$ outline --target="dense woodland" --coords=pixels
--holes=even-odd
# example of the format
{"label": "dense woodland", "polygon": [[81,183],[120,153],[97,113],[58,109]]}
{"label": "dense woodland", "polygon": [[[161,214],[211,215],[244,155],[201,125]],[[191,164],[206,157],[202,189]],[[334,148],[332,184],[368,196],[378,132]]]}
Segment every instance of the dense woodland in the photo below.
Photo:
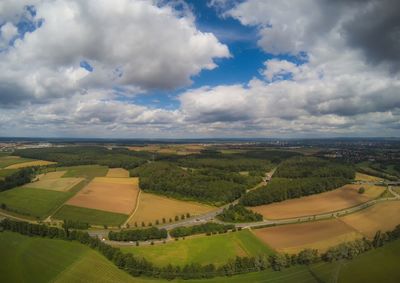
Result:
{"label": "dense woodland", "polygon": [[168,233],[166,229],[159,229],[155,227],[151,227],[151,228],[142,229],[128,230],[123,230],[115,232],[111,231],[110,231],[108,236],[110,240],[121,241],[144,241],[158,239],[156,240],[165,239],[168,237]]}
{"label": "dense woodland", "polygon": [[15,187],[21,186],[27,183],[29,183],[34,176],[37,168],[31,167],[30,168],[26,168],[20,169],[12,174],[8,176],[6,176],[2,181],[0,178],[0,192],[3,191],[11,189]]}
{"label": "dense woodland", "polygon": [[225,222],[239,223],[242,222],[242,223],[251,222],[262,221],[263,219],[262,215],[258,213],[252,211],[246,208],[242,205],[240,204],[236,204],[238,205],[231,205],[227,208],[224,208],[222,212],[218,215],[217,216],[218,219]]}
{"label": "dense woodland", "polygon": [[95,164],[107,166],[112,168],[121,167],[127,169],[132,169],[146,162],[146,159],[150,159],[150,154],[135,152],[120,148],[111,150],[104,147],[96,147],[86,146],[84,147],[62,147],[40,148],[17,150],[13,154],[18,156],[35,159],[41,159],[56,162],[58,166],[64,166],[87,165]]}
{"label": "dense woodland", "polygon": [[135,169],[130,171],[131,176],[138,176],[141,189],[152,192],[178,198],[192,199],[214,204],[221,204],[230,202],[240,197],[248,188],[252,187],[261,181],[261,176],[244,176],[238,173],[228,171],[224,171],[216,169],[197,169],[195,170],[182,168],[170,162],[160,161],[145,164]]}
{"label": "dense woodland", "polygon": [[185,227],[184,226],[180,227],[177,227],[170,230],[170,236],[175,238],[198,234],[206,234],[208,235],[220,233],[225,233],[229,230],[235,229],[235,226],[230,224],[227,225],[209,222],[209,223]]}
{"label": "dense woodland", "polygon": [[392,231],[384,233],[378,232],[372,241],[365,239],[348,242],[332,248],[320,255],[317,250],[307,249],[302,251],[298,254],[290,255],[286,254],[262,255],[254,257],[237,257],[218,267],[213,264],[204,265],[194,264],[188,264],[182,267],[170,265],[163,267],[157,267],[145,259],[136,257],[130,253],[122,253],[120,249],[111,246],[103,242],[98,238],[91,238],[87,232],[65,229],[61,229],[44,225],[15,221],[8,219],[4,219],[0,224],[0,231],[7,230],[30,236],[37,236],[49,238],[53,238],[79,242],[93,249],[98,251],[119,268],[134,276],[143,276],[167,279],[182,278],[182,279],[209,278],[220,276],[230,276],[236,274],[252,272],[264,270],[268,268],[275,270],[280,270],[295,265],[308,265],[322,260],[328,262],[345,259],[351,259],[362,253],[371,249],[380,247],[387,243],[400,238],[400,224]]}
{"label": "dense woodland", "polygon": [[355,175],[353,167],[320,159],[307,157],[298,157],[282,162],[277,169],[272,180],[265,186],[248,193],[241,198],[240,203],[246,206],[254,206],[276,202],[324,192],[337,188],[351,182]]}

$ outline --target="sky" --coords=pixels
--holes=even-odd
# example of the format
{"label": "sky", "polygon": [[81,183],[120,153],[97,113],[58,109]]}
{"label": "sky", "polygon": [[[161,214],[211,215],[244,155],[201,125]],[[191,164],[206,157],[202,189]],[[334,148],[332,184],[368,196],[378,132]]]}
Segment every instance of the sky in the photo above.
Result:
{"label": "sky", "polygon": [[400,0],[174,0],[0,0],[0,136],[45,137],[156,138],[249,138],[254,137],[277,138],[352,137],[400,137]]}

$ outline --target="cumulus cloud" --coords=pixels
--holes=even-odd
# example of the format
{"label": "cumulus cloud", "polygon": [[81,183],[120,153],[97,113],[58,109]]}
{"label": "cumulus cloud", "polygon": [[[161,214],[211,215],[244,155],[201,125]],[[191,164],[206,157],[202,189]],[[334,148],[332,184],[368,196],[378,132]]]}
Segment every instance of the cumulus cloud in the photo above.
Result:
{"label": "cumulus cloud", "polygon": [[[0,67],[2,71],[0,75],[0,86],[6,82],[10,85],[15,85],[15,93],[29,94],[26,99],[39,99],[64,96],[74,91],[93,88],[110,88],[116,85],[129,87],[133,86],[142,90],[153,89],[170,89],[190,84],[192,76],[197,74],[202,70],[216,68],[213,58],[222,58],[230,56],[227,46],[220,43],[213,34],[200,32],[196,27],[192,15],[179,13],[171,6],[150,1],[139,0],[95,1],[76,1],[44,0],[35,2],[31,20],[41,20],[34,32],[27,32],[4,51],[0,53]],[[9,30],[25,13],[27,1],[7,1],[1,2],[0,11],[6,22],[2,27],[2,34],[7,39],[16,32],[3,32]],[[93,68],[93,72],[82,71],[80,65],[81,60],[87,61]],[[8,95],[1,95],[0,104],[4,99]]]}

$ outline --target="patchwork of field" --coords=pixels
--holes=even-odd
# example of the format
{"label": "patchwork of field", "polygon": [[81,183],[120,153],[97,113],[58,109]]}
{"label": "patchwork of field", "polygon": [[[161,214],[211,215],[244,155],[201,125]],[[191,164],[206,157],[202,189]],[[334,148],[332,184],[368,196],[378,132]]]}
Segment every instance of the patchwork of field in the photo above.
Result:
{"label": "patchwork of field", "polygon": [[356,213],[345,216],[340,218],[341,221],[352,227],[361,233],[368,237],[373,237],[378,230],[385,232],[393,229],[400,224],[400,201],[388,201],[390,202],[379,203],[375,205]]}
{"label": "patchwork of field", "polygon": [[254,256],[260,254],[273,254],[272,250],[258,239],[248,230],[244,230],[237,232],[232,232],[225,234],[221,234],[210,236],[196,236],[187,238],[184,240],[175,241],[164,244],[159,244],[152,246],[144,246],[140,247],[132,246],[121,246],[123,252],[130,252],[134,254],[145,258],[159,266],[165,266],[169,264],[174,264],[182,266],[188,263],[207,264],[213,263],[219,265],[226,263],[229,259],[233,259],[237,256]]}
{"label": "patchwork of field", "polygon": [[123,214],[115,213],[99,210],[80,207],[67,205],[64,205],[57,211],[53,217],[60,220],[70,220],[79,222],[84,223],[88,223],[93,225],[97,225],[118,226],[124,223],[129,215]]}
{"label": "patchwork of field", "polygon": [[56,164],[56,162],[53,162],[41,160],[34,160],[36,161],[31,161],[27,162],[19,163],[7,166],[5,169],[18,169],[28,167],[39,166],[43,166],[47,165]]}
{"label": "patchwork of field", "polygon": [[384,181],[384,179],[374,176],[365,174],[358,172],[356,172],[355,180],[357,181],[374,182],[380,182]]}
{"label": "patchwork of field", "polygon": [[[264,218],[269,219],[279,219],[292,218],[326,213],[348,208],[368,201],[378,197],[385,191],[385,187],[369,185],[346,185],[342,187],[331,191],[295,199],[286,200],[281,202],[258,206],[254,207],[250,207],[250,209],[263,215]],[[361,187],[365,187],[365,192],[359,195],[358,190]]]}
{"label": "patchwork of field", "polygon": [[180,216],[183,214],[190,213],[191,217],[192,216],[198,215],[206,213],[215,209],[215,207],[199,203],[188,201],[182,201],[153,194],[141,192],[138,203],[138,207],[135,213],[128,223],[132,226],[136,222],[141,224],[142,221],[146,223],[150,222],[154,223],[157,219],[161,222],[162,218],[164,218],[168,221],[171,217],[173,220],[175,216]]}
{"label": "patchwork of field", "polygon": [[83,178],[76,178],[72,177],[66,178],[61,178],[67,171],[57,171],[55,172],[51,172],[44,174],[38,176],[36,181],[27,184],[22,187],[31,188],[49,190],[65,192],[68,191],[75,186],[84,180]]}
{"label": "patchwork of field", "polygon": [[106,211],[124,214],[130,214],[135,209],[137,198],[139,192],[138,183],[138,178],[120,178],[100,177],[96,177],[84,188],[66,203],[69,205]]}
{"label": "patchwork of field", "polygon": [[268,245],[278,251],[288,253],[297,253],[306,248],[314,248],[323,251],[342,242],[354,240],[358,238],[362,238],[362,235],[344,223],[336,219],[328,220],[313,222],[271,227],[253,230],[255,235],[256,235]]}
{"label": "patchwork of field", "polygon": [[129,171],[125,169],[121,168],[110,168],[107,173],[106,177],[119,178],[129,178]]}
{"label": "patchwork of field", "polygon": [[[123,271],[119,269],[99,253],[91,249],[76,242],[23,236],[16,233],[4,232],[0,234],[0,252],[1,256],[0,273],[0,282],[30,282],[34,283],[39,282],[136,282],[133,278]],[[95,266],[95,273],[93,269]]]}
{"label": "patchwork of field", "polygon": [[[1,156],[0,159],[0,168],[5,168],[12,165],[20,163],[31,162],[29,161],[34,161],[33,159],[23,158],[16,156]],[[11,169],[13,168],[8,168]]]}

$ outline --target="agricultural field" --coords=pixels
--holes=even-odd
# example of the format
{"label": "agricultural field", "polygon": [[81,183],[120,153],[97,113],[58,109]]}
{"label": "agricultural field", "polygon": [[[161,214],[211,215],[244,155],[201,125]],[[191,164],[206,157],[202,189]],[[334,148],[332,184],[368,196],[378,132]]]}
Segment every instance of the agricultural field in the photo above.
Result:
{"label": "agricultural field", "polygon": [[102,225],[113,226],[115,227],[125,222],[128,217],[129,216],[125,214],[115,213],[99,210],[80,207],[68,205],[64,205],[54,214],[53,218],[61,220],[68,220],[75,221],[83,223],[88,223],[94,225]]}
{"label": "agricultural field", "polygon": [[237,256],[253,256],[259,254],[273,254],[272,250],[254,236],[250,230],[243,230],[236,232],[230,232],[226,234],[221,234],[209,236],[200,235],[187,238],[184,240],[175,241],[164,244],[159,244],[152,246],[132,247],[121,247],[122,251],[131,253],[143,257],[160,266],[164,266],[170,264],[174,264],[182,266],[188,263],[208,264],[212,263],[219,265],[226,263],[229,259],[233,259]]}
{"label": "agricultural field", "polygon": [[355,179],[356,181],[373,182],[382,182],[385,180],[379,177],[374,176],[365,174],[358,172],[356,172]]}
{"label": "agricultural field", "polygon": [[84,180],[83,178],[77,178],[71,177],[61,178],[67,171],[58,171],[54,172],[51,172],[44,174],[39,175],[35,181],[27,184],[22,187],[48,190],[64,192],[68,191],[75,186]]}
{"label": "agricultural field", "polygon": [[[10,156],[6,155],[8,156],[0,156],[0,168],[5,168],[9,166],[11,166],[15,164],[28,162],[33,161],[35,160],[27,158],[23,158],[16,156]],[[13,169],[11,168],[10,168],[8,169]],[[14,169],[16,169],[15,167]]]}
{"label": "agricultural field", "polygon": [[120,178],[96,177],[85,187],[66,203],[69,205],[105,211],[129,215],[135,208],[139,191],[138,182],[138,178]]}
{"label": "agricultural field", "polygon": [[394,227],[400,224],[400,201],[390,201],[382,203],[375,204],[375,205],[358,212],[340,218],[340,220],[361,233],[368,237],[373,237],[378,230],[385,232],[394,229]]}
{"label": "agricultural field", "polygon": [[362,238],[363,235],[358,232],[339,220],[334,219],[328,220],[297,224],[278,226],[259,229],[254,229],[254,234],[262,240],[269,246],[280,252],[291,253],[297,253],[306,248],[314,248],[323,251],[342,242],[354,240],[358,238]]}
{"label": "agricultural field", "polygon": [[[87,247],[75,242],[42,238],[38,237],[27,237],[16,233],[6,232],[0,233],[0,253],[2,257],[0,267],[0,282],[30,282],[34,283],[39,282],[137,282],[126,273],[120,270],[103,256]],[[97,272],[92,272],[95,265]]]}
{"label": "agricultural field", "polygon": [[134,146],[128,147],[129,150],[136,151],[144,151],[165,154],[187,155],[190,154],[199,154],[202,150],[206,148],[206,146],[205,145],[195,144],[184,144],[180,145],[176,144],[173,145],[171,144],[167,145],[152,145],[138,146]]}
{"label": "agricultural field", "polygon": [[184,214],[190,213],[191,216],[193,216],[206,213],[215,209],[215,207],[195,202],[187,201],[183,201],[149,193],[141,192],[139,198],[138,203],[138,207],[131,219],[129,221],[130,226],[133,226],[136,221],[140,225],[141,222],[145,222],[146,224],[150,222],[154,223],[157,219],[161,224],[164,217],[168,222],[169,217],[170,218],[174,219],[175,216],[180,216]]}
{"label": "agricultural field", "polygon": [[18,171],[17,169],[0,169],[0,180],[1,180],[10,175]]}
{"label": "agricultural field", "polygon": [[105,177],[108,171],[108,167],[104,166],[96,165],[82,165],[80,166],[63,167],[59,167],[58,166],[57,171],[68,171],[62,176],[65,177],[81,177],[90,180],[94,178],[95,177]]}
{"label": "agricultural field", "polygon": [[18,169],[27,167],[40,166],[44,166],[49,165],[56,164],[56,162],[53,162],[41,160],[34,160],[36,161],[31,161],[14,164],[8,166],[4,169]]}
{"label": "agricultural field", "polygon": [[125,169],[121,168],[110,168],[107,173],[106,177],[117,178],[129,178],[129,171]]}
{"label": "agricultural field", "polygon": [[[260,206],[250,207],[250,209],[258,213],[262,214],[265,219],[281,219],[290,218],[313,215],[331,212],[351,207],[363,203],[380,196],[385,191],[385,187],[369,185],[346,185],[338,189],[318,194],[284,201]],[[365,187],[365,192],[359,195],[358,190],[361,187]]]}

